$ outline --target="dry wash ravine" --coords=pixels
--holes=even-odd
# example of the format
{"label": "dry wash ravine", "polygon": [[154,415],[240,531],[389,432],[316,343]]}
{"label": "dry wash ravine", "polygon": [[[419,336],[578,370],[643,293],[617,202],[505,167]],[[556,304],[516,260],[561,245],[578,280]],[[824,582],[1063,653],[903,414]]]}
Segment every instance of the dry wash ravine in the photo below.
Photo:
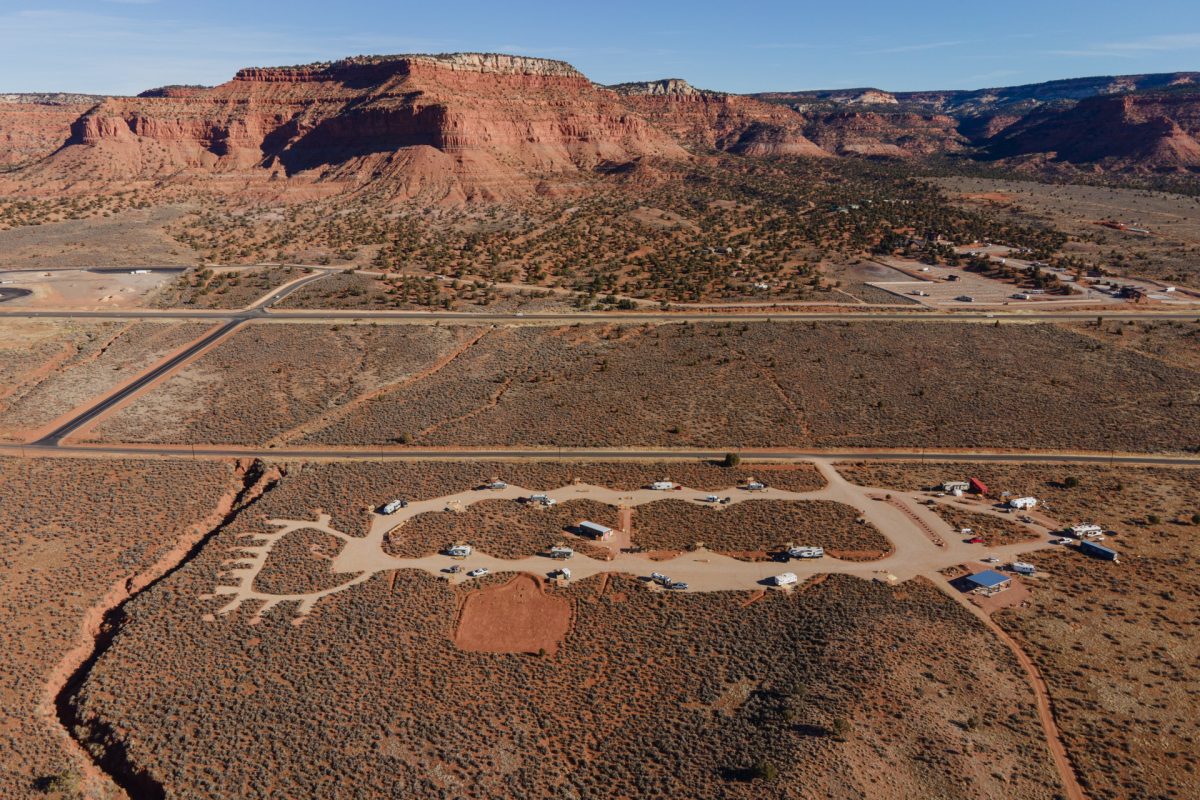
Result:
{"label": "dry wash ravine", "polygon": [[66,749],[78,765],[86,788],[101,790],[115,785],[131,800],[157,800],[165,797],[165,789],[148,774],[130,762],[118,738],[79,717],[76,706],[76,694],[86,682],[93,667],[109,648],[126,621],[126,606],[144,591],[151,589],[189,563],[207,543],[274,487],[282,475],[280,471],[256,460],[238,464],[239,484],[232,487],[220,500],[210,516],[198,522],[179,538],[175,545],[147,569],[116,584],[86,613],[81,626],[81,642],[66,655],[48,678],[40,708],[49,725],[61,727]]}

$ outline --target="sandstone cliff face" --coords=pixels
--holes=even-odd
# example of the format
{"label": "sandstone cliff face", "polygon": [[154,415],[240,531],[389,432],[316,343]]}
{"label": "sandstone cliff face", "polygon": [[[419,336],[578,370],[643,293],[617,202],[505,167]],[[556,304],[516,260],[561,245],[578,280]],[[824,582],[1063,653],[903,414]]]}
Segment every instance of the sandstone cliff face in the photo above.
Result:
{"label": "sandstone cliff face", "polygon": [[1105,168],[1141,171],[1200,171],[1200,92],[1177,91],[1089,98],[1068,109],[1032,114],[1001,132],[988,146],[987,153],[994,158],[1040,157],[1071,164],[1094,164]]}
{"label": "sandstone cliff face", "polygon": [[103,98],[70,94],[18,95],[0,95],[0,166],[11,167],[29,163],[46,157],[68,142],[73,122]]}
{"label": "sandstone cliff face", "polygon": [[698,90],[678,78],[646,83],[626,84],[610,87],[621,96],[628,107],[674,137],[700,150],[722,150],[752,157],[789,155],[811,157],[826,157],[830,154],[808,139],[803,132],[804,119],[786,107],[761,102],[748,97]]}
{"label": "sandstone cliff face", "polygon": [[157,92],[148,97],[108,99],[73,124],[69,148],[40,167],[49,172],[68,170],[82,180],[198,181],[211,174],[280,186],[327,192],[367,189],[433,200],[497,199],[529,193],[544,176],[566,176],[591,170],[600,163],[628,161],[643,156],[686,159],[686,150],[563,62],[489,54],[354,59],[304,67],[245,69],[229,82],[213,88]]}
{"label": "sandstone cliff face", "polygon": [[826,113],[811,112],[807,115],[805,133],[819,145],[827,150],[843,155],[902,158],[960,151],[968,145],[967,140],[957,131],[958,121],[947,115],[840,110]]}

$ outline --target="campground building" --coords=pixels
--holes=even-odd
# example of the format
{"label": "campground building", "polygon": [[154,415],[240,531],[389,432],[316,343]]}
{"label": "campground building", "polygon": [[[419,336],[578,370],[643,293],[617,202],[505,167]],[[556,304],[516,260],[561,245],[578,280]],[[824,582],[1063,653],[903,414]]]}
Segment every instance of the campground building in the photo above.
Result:
{"label": "campground building", "polygon": [[977,594],[985,596],[991,596],[1011,588],[1011,578],[994,570],[986,570],[966,577],[968,584],[972,586],[972,591]]}

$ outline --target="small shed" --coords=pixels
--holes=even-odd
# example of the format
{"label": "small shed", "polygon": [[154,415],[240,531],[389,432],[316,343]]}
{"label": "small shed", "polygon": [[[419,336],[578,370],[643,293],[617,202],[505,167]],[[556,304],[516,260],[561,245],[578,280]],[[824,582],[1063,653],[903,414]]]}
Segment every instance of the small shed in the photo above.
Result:
{"label": "small shed", "polygon": [[582,534],[589,535],[596,539],[606,539],[612,536],[613,530],[606,526],[586,520],[578,523],[577,527]]}
{"label": "small shed", "polygon": [[971,477],[968,482],[970,491],[980,495],[986,496],[989,492],[987,485],[979,479],[974,477]]}
{"label": "small shed", "polygon": [[1092,541],[1082,541],[1079,546],[1080,551],[1090,556],[1104,560],[1117,561],[1118,553],[1113,549]]}
{"label": "small shed", "polygon": [[986,570],[969,576],[966,581],[973,586],[974,593],[985,595],[993,595],[1011,588],[1011,578],[993,570]]}

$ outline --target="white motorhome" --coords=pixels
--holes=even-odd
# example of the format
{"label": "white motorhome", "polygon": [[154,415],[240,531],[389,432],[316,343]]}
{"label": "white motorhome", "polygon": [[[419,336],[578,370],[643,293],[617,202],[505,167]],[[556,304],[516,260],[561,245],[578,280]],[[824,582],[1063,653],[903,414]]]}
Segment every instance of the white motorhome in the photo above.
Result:
{"label": "white motorhome", "polygon": [[574,550],[571,548],[564,545],[557,545],[549,549],[549,558],[562,560],[569,559],[574,555]]}
{"label": "white motorhome", "polygon": [[762,491],[767,488],[765,484],[761,482],[757,481],[751,481],[746,484],[745,489],[748,491]]}
{"label": "white motorhome", "polygon": [[675,489],[675,484],[670,481],[655,481],[650,484],[649,488],[658,491],[669,491]]}
{"label": "white motorhome", "polygon": [[1099,525],[1088,523],[1071,526],[1070,531],[1075,538],[1080,540],[1089,539],[1093,539],[1103,536],[1103,528]]}
{"label": "white motorhome", "polygon": [[772,579],[775,586],[784,586],[797,583],[798,579],[796,573],[786,572],[775,576]]}
{"label": "white motorhome", "polygon": [[528,503],[547,507],[555,505],[557,501],[545,494],[532,494],[527,500]]}
{"label": "white motorhome", "polygon": [[1008,502],[1009,508],[1020,510],[1029,510],[1035,507],[1038,502],[1037,498],[1031,497],[1019,497],[1015,498],[1011,498]]}
{"label": "white motorhome", "polygon": [[446,554],[454,558],[460,559],[464,559],[471,555],[472,551],[473,551],[471,546],[464,544],[455,544],[446,548]]}

